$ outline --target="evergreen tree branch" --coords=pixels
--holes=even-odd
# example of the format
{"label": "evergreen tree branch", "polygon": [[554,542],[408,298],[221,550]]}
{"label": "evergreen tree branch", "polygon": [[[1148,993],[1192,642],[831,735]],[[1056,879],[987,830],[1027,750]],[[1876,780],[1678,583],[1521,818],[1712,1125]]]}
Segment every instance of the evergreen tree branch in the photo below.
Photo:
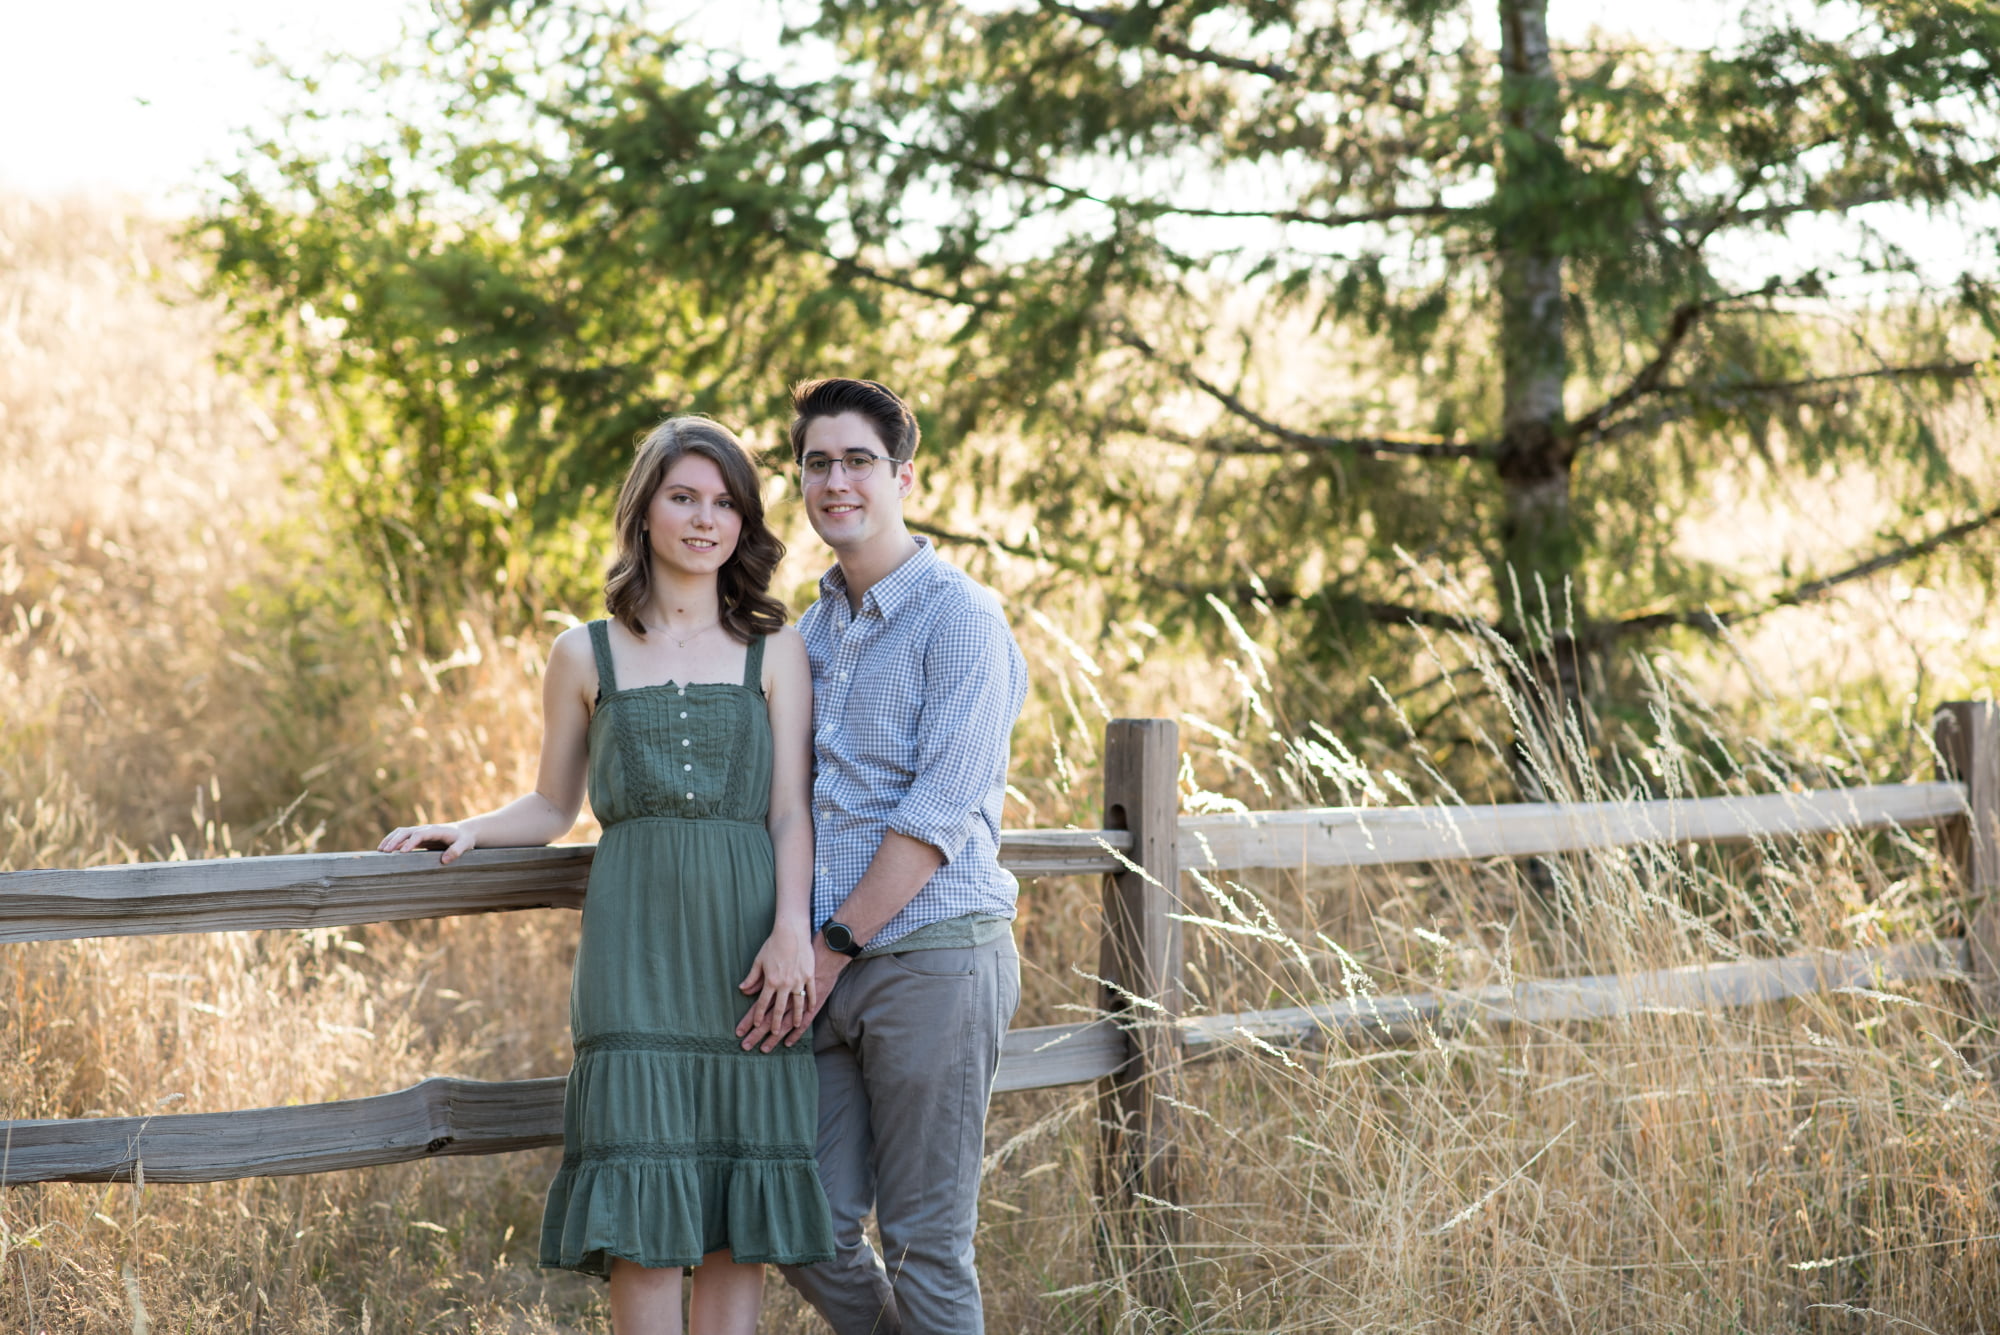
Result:
{"label": "evergreen tree branch", "polygon": [[1302,451],[1349,453],[1360,457],[1479,458],[1489,456],[1495,446],[1488,443],[1435,440],[1409,440],[1379,437],[1342,437],[1303,432],[1278,424],[1253,409],[1238,396],[1202,376],[1193,367],[1165,355],[1140,336],[1124,328],[1114,330],[1113,337],[1142,356],[1168,369],[1176,378],[1208,395],[1228,412],[1281,444],[1247,440],[1205,440],[1183,437],[1177,442],[1219,453],[1250,455],[1277,455]]}
{"label": "evergreen tree branch", "polygon": [[1593,428],[1592,441],[1600,444],[1643,430],[1653,429],[1693,415],[1700,407],[1684,400],[1699,394],[1724,404],[1735,398],[1782,397],[1795,407],[1830,406],[1847,397],[1841,392],[1810,393],[1814,390],[1836,389],[1872,380],[1895,379],[1965,380],[1977,377],[1987,363],[1979,360],[1884,367],[1869,371],[1787,380],[1697,384],[1660,383],[1651,390],[1655,398],[1675,397],[1683,401],[1658,410],[1633,413],[1615,421],[1599,421]]}
{"label": "evergreen tree branch", "polygon": [[[1197,63],[1259,75],[1282,85],[1298,84],[1303,76],[1292,67],[1273,61],[1260,61],[1226,55],[1194,46],[1153,26],[1146,30],[1146,44],[1154,51]],[[1134,9],[1088,9],[1055,0],[1042,0],[1042,9],[1063,14],[1106,33],[1116,40],[1138,14]],[[1363,88],[1357,85],[1342,90],[1371,102],[1381,102],[1409,114],[1422,114],[1425,108],[1421,99],[1381,88]]]}
{"label": "evergreen tree branch", "polygon": [[1657,346],[1654,355],[1626,385],[1597,407],[1578,419],[1570,428],[1572,440],[1579,443],[1603,437],[1611,418],[1639,399],[1655,391],[1688,335],[1706,312],[1714,305],[1710,302],[1688,302],[1677,307],[1670,318],[1667,330]]}
{"label": "evergreen tree branch", "polygon": [[1231,210],[1125,201],[1119,201],[1114,205],[1136,213],[1219,219],[1259,219],[1332,228],[1416,218],[1464,216],[1478,212],[1481,205],[1453,206],[1440,203],[1386,206],[1382,208],[1329,213],[1316,213],[1300,210]]}
{"label": "evergreen tree branch", "polygon": [[929,522],[906,516],[904,523],[910,530],[943,542],[987,548],[1027,559],[1048,561],[1069,572],[1089,576],[1099,580],[1110,580],[1131,573],[1102,570],[1088,563],[1044,548],[1028,546],[985,536],[957,533]]}
{"label": "evergreen tree branch", "polygon": [[791,249],[820,257],[830,262],[839,270],[875,283],[944,303],[989,312],[1000,308],[993,301],[931,287],[863,263],[855,259],[786,235],[782,240]]}
{"label": "evergreen tree branch", "polygon": [[[1225,55],[1197,47],[1151,26],[1146,34],[1148,44],[1160,53],[1202,64],[1258,75],[1279,83],[1294,83],[1300,77],[1296,71],[1284,65]],[[1142,21],[1146,17],[1131,9],[1089,9],[1055,0],[1042,0],[1042,7],[1064,15],[1117,37],[1124,31],[1132,32],[1135,18]]]}
{"label": "evergreen tree branch", "polygon": [[1774,279],[1753,291],[1712,297],[1681,303],[1670,316],[1667,329],[1649,360],[1623,388],[1571,425],[1568,433],[1573,444],[1602,439],[1613,417],[1647,395],[1660,391],[1667,371],[1689,335],[1706,315],[1726,305],[1773,295],[1785,285]]}
{"label": "evergreen tree branch", "polygon": [[1709,634],[1762,617],[1771,612],[1816,600],[1834,589],[1934,553],[2000,521],[2000,505],[1948,527],[1924,539],[1896,547],[1834,573],[1799,584],[1754,607],[1721,610],[1681,610],[1644,614],[1606,625],[1598,632],[1605,638],[1683,626]]}
{"label": "evergreen tree branch", "polygon": [[1760,395],[1789,395],[1799,391],[1883,379],[1911,379],[1962,380],[1975,378],[1986,364],[1984,360],[1971,360],[1884,367],[1866,371],[1796,379],[1712,384],[1667,384],[1659,387],[1660,394],[1690,394],[1707,391],[1724,398],[1733,394]]}
{"label": "evergreen tree branch", "polygon": [[1312,436],[1294,432],[1289,440],[1272,441],[1245,435],[1199,436],[1135,420],[1122,426],[1123,430],[1210,454],[1252,457],[1283,457],[1303,452],[1351,452],[1364,457],[1471,457],[1484,447],[1462,445],[1455,442],[1423,442],[1391,437],[1346,437]]}
{"label": "evergreen tree branch", "polygon": [[[1661,228],[1681,232],[1698,231],[1705,237],[1724,227],[1780,219],[1803,213],[1845,213],[1864,206],[1908,198],[1917,192],[1908,184],[1900,186],[1882,186],[1827,198],[1786,201],[1750,209],[1740,209],[1735,206],[1663,220]],[[1964,165],[1973,175],[1986,176],[2000,169],[2000,154]],[[1821,140],[1804,147],[1819,147],[1832,140]]]}
{"label": "evergreen tree branch", "polygon": [[[1164,578],[1142,570],[1105,570],[1049,550],[982,536],[959,533],[919,519],[905,518],[906,527],[936,541],[996,550],[1028,559],[1048,561],[1072,573],[1087,575],[1108,583],[1134,577],[1151,588],[1193,599],[1213,595],[1240,607],[1259,601],[1273,607],[1293,607],[1309,597],[1286,585],[1254,585],[1248,582],[1206,585]],[[1433,629],[1464,630],[1468,623],[1465,617],[1432,609],[1357,599],[1341,599],[1342,605],[1351,608],[1372,624],[1391,626],[1418,625]]]}
{"label": "evergreen tree branch", "polygon": [[1273,608],[1287,608],[1318,598],[1353,613],[1371,624],[1396,627],[1415,625],[1438,630],[1463,631],[1478,621],[1459,614],[1403,604],[1379,602],[1360,597],[1336,595],[1325,589],[1308,596],[1285,584],[1239,582],[1231,585],[1204,586],[1161,580],[1155,584],[1191,596],[1214,595],[1239,606],[1249,606],[1260,602]]}
{"label": "evergreen tree branch", "polygon": [[1459,216],[1477,213],[1484,205],[1453,206],[1439,203],[1388,206],[1347,211],[1316,212],[1300,209],[1221,209],[1101,194],[1023,169],[938,146],[899,138],[877,127],[846,118],[817,105],[793,89],[772,81],[751,79],[732,69],[725,75],[731,86],[770,97],[814,119],[822,120],[902,154],[915,155],[1021,185],[1051,191],[1069,199],[1094,204],[1119,214],[1153,217],[1172,216],[1218,219],[1256,219],[1334,229],[1404,219]]}

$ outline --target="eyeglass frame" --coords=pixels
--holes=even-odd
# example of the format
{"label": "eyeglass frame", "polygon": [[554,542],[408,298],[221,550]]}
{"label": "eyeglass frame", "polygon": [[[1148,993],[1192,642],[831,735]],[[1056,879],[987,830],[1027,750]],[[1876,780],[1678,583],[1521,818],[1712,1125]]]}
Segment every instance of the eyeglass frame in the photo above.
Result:
{"label": "eyeglass frame", "polygon": [[[830,479],[833,466],[837,463],[850,479],[861,479],[873,476],[878,465],[884,462],[900,465],[910,461],[896,459],[893,455],[875,453],[857,448],[845,451],[838,455],[829,455],[819,451],[813,451],[802,456],[798,461],[802,481],[809,483],[822,483]],[[870,461],[864,470],[856,470],[848,462],[856,456],[864,456]],[[811,466],[816,462],[823,465],[822,471],[816,475]]]}

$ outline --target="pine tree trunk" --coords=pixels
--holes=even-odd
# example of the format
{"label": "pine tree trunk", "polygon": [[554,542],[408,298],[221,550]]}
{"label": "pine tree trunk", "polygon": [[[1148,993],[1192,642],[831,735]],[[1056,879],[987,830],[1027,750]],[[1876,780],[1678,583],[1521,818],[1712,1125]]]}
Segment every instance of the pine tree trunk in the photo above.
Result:
{"label": "pine tree trunk", "polygon": [[[1500,0],[1503,128],[1497,212],[1499,324],[1503,365],[1503,419],[1497,470],[1503,498],[1497,574],[1502,623],[1527,669],[1517,688],[1542,705],[1534,712],[1552,729],[1589,718],[1583,700],[1586,668],[1565,624],[1566,613],[1582,624],[1584,591],[1576,582],[1579,543],[1571,502],[1572,447],[1566,428],[1564,391],[1566,377],[1564,263],[1558,243],[1566,168],[1560,145],[1561,95],[1553,70],[1547,27],[1547,0]],[[1527,798],[1556,797],[1542,780],[1552,761],[1559,776],[1570,769],[1558,759],[1568,748],[1556,744],[1539,770],[1522,754],[1516,775]],[[1553,613],[1555,637],[1536,630],[1544,600]]]}

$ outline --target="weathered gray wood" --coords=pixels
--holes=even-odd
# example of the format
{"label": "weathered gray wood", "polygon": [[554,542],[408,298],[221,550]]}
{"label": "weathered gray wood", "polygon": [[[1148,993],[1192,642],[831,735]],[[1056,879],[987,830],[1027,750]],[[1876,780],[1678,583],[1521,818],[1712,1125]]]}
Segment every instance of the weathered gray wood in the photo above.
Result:
{"label": "weathered gray wood", "polygon": [[34,870],[0,874],[0,942],[167,933],[327,927],[540,907],[579,908],[593,850],[589,845],[475,850],[448,868],[439,865],[439,854],[354,852],[109,866],[77,870]]}
{"label": "weathered gray wood", "polygon": [[1093,875],[1114,872],[1122,865],[1105,846],[1126,853],[1131,847],[1131,833],[1121,830],[1033,830],[1002,830],[1000,853],[1001,865],[1021,878],[1063,875]]}
{"label": "weathered gray wood", "polygon": [[1538,981],[1468,991],[1358,998],[1315,1007],[1204,1016],[1185,1019],[1179,1028],[1190,1055],[1258,1040],[1276,1045],[1318,1042],[1336,1034],[1349,1042],[1399,1043],[1415,1039],[1427,1024],[1435,1033],[1459,1030],[1476,1023],[1498,1027],[1613,1018],[1660,1010],[1697,1010],[1743,1006],[1851,986],[1874,988],[1883,983],[1961,975],[1967,964],[1963,941],[1946,940],[1840,953],[1753,960],[1628,975],[1606,975]]}
{"label": "weathered gray wood", "polygon": [[1993,891],[2000,886],[2000,708],[1988,702],[1951,702],[1941,705],[1933,719],[1933,738],[1938,753],[1940,777],[1958,782],[1966,789],[1966,812],[1940,827],[1940,853],[1950,868],[1970,919],[1967,931],[1974,993],[1988,1013],[2000,1008],[2000,909]]}
{"label": "weathered gray wood", "polygon": [[[154,1117],[0,1122],[0,1183],[130,1180],[139,1159],[150,1182],[192,1182],[337,1170],[441,1156],[506,1152],[560,1143],[562,1079],[495,1082],[435,1078],[392,1094],[317,1105]],[[1275,1046],[1320,1042],[1337,1033],[1348,1041],[1404,1042],[1417,1036],[1423,1025],[1444,1033],[1476,1023],[1498,1026],[1614,1018],[1653,1011],[1749,1005],[1836,988],[1961,975],[1968,963],[1965,942],[1951,939],[1833,955],[1790,957],[1632,975],[1549,980],[1456,993],[1389,996],[1316,1007],[1197,1017],[1142,1027],[1197,1054],[1243,1048],[1252,1037]],[[995,1089],[1004,1092],[1082,1083],[1122,1071],[1131,1057],[1127,1036],[1114,1022],[1100,1021],[1012,1030],[1007,1036]]]}
{"label": "weathered gray wood", "polygon": [[1126,1029],[1131,1045],[1130,1063],[1101,1080],[1099,1094],[1102,1147],[1097,1174],[1098,1193],[1105,1206],[1099,1243],[1112,1251],[1119,1270],[1135,1277],[1141,1299],[1155,1308],[1174,1308],[1174,1248],[1180,1237],[1177,1112],[1182,1044],[1173,1026],[1182,1009],[1182,967],[1178,860],[1178,729],[1170,719],[1118,719],[1108,724],[1104,757],[1105,826],[1131,832],[1129,862],[1103,882],[1105,922],[1100,961],[1101,1009]]}
{"label": "weathered gray wood", "polygon": [[511,1082],[486,1082],[438,1077],[386,1095],[312,1105],[140,1118],[103,1118],[0,1123],[0,1153],[5,1157],[4,1180],[9,1185],[40,1181],[130,1181],[140,1161],[148,1182],[196,1182],[350,1169],[446,1155],[496,1153],[561,1143],[563,1079],[556,1078]]}
{"label": "weathered gray wood", "polygon": [[[197,1182],[351,1169],[439,1156],[498,1153],[560,1144],[564,1080],[557,1078],[504,1082],[435,1078],[386,1095],[314,1105],[140,1118],[102,1118],[0,1122],[0,1185],[50,1181],[128,1181],[141,1158],[148,1182]],[[1116,1025],[1103,1021],[1017,1029],[1006,1035],[995,1091],[1005,1092],[1091,1082],[1123,1066],[1130,1054],[1126,1036]]]}
{"label": "weathered gray wood", "polygon": [[[475,850],[450,867],[440,866],[437,853],[386,854],[354,852],[109,866],[72,870],[34,870],[0,874],[0,943],[126,935],[327,927],[545,907],[580,908],[594,845]],[[1002,832],[1002,863],[1022,877],[1106,873],[1121,865],[1107,847],[1129,849],[1131,836],[1125,831],[1021,830]]]}
{"label": "weathered gray wood", "polygon": [[1180,818],[1182,864],[1199,869],[1294,868],[1305,866],[1357,866],[1494,857],[1523,857],[1647,843],[1718,842],[1891,826],[1916,827],[1946,822],[1966,811],[1963,786],[1940,782],[1736,797],[1638,802],[1455,807],[1336,808]]}
{"label": "weathered gray wood", "polygon": [[[338,926],[528,908],[580,906],[593,847],[478,849],[450,868],[439,867],[435,854],[335,853],[0,873],[0,943],[99,936]],[[1942,782],[1689,801],[1498,807],[1337,809],[1181,818],[1179,858],[1186,865],[1226,869],[1386,863],[1543,854],[1657,841],[1713,841],[1897,824],[1912,827],[1965,819],[1965,785]],[[1105,873],[1123,866],[1105,845],[1126,853],[1133,847],[1131,831],[1023,830],[1003,832],[1002,863],[1023,877]],[[1980,856],[1981,890],[2000,879],[1994,822],[1989,821]]]}
{"label": "weathered gray wood", "polygon": [[1109,1019],[1089,1022],[1013,1029],[1004,1037],[1002,1054],[993,1089],[1000,1093],[1087,1083],[1120,1071],[1130,1059],[1131,1045],[1125,1032]]}

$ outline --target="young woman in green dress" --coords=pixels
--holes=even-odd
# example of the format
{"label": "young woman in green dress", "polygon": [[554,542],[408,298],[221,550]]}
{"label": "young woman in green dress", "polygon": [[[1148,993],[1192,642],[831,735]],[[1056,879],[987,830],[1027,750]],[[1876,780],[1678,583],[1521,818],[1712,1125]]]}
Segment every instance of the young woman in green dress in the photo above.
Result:
{"label": "young woman in green dress", "polygon": [[[605,586],[608,617],[559,636],[544,679],[544,734],[536,790],[497,810],[454,823],[397,828],[378,846],[387,853],[442,846],[447,865],[474,847],[542,845],[570,831],[586,789],[603,833],[592,863],[570,1002],[576,1057],[565,1095],[565,1158],[548,1195],[540,1263],[609,1277],[613,1326],[618,1335],[681,1331],[681,1271],[696,1266],[689,1316],[696,1335],[751,1335],[758,1319],[764,1263],[810,1264],[832,1256],[831,1224],[813,1156],[818,1095],[805,1018],[812,1014],[810,749],[811,683],[805,647],[767,587],[784,547],[766,526],[755,467],[734,435],[705,417],[667,420],[642,443],[616,504],[617,553]],[[777,1030],[774,1039],[746,1052],[735,1029],[748,1012]]]}

